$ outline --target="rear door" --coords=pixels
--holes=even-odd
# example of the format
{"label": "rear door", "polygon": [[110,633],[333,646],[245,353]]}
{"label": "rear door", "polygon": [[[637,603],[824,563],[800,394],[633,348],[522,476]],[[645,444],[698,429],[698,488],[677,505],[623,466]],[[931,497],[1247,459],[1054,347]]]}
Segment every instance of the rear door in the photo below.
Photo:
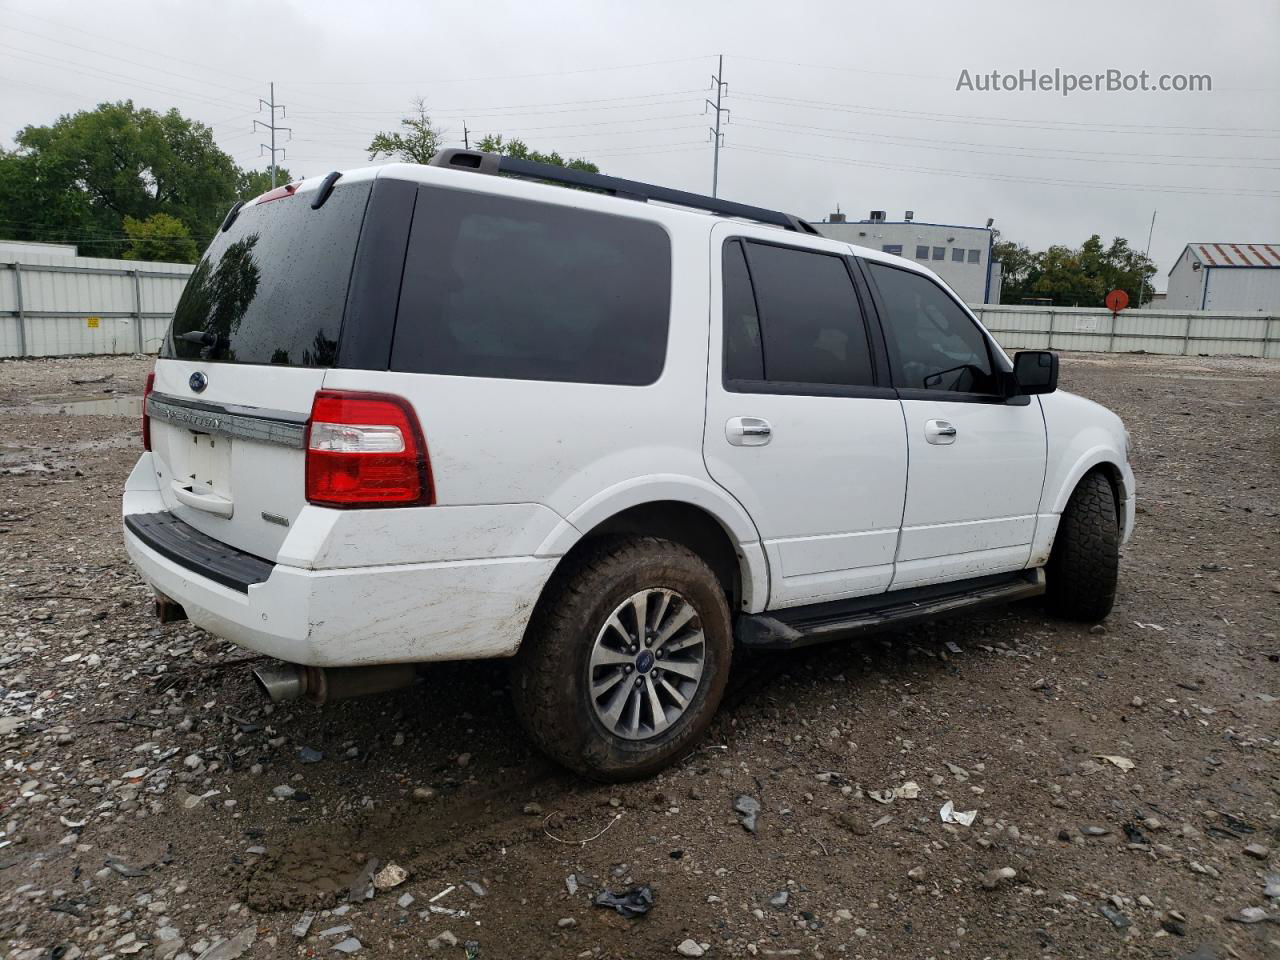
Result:
{"label": "rear door", "polygon": [[778,231],[741,224],[720,224],[711,232],[712,316],[704,453],[709,474],[743,504],[759,529],[770,565],[770,609],[881,592],[889,586],[906,488],[906,442],[901,409],[888,380],[880,344],[871,330],[845,247],[820,238],[794,237],[780,243]]}
{"label": "rear door", "polygon": [[154,391],[149,400],[153,457],[166,507],[189,525],[242,551],[273,560],[305,502],[303,434],[312,403],[328,368],[337,361],[347,295],[372,180],[338,183],[319,209],[311,207],[318,181],[291,192],[284,188],[241,209],[230,226],[216,236],[185,288],[157,364]]}
{"label": "rear door", "polygon": [[1038,399],[1026,397],[1005,400],[996,353],[986,334],[946,288],[928,275],[869,260],[865,265],[877,301],[890,363],[905,417],[910,468],[893,590],[1022,569],[1028,563],[1046,464],[1046,432]]}

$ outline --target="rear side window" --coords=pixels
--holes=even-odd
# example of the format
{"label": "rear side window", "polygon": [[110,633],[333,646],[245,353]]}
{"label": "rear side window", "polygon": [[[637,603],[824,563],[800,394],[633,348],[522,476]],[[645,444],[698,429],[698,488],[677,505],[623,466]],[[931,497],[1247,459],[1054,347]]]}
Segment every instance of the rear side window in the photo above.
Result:
{"label": "rear side window", "polygon": [[645,386],[659,379],[665,359],[670,310],[671,250],[666,230],[651,222],[548,204],[468,192],[423,187],[416,203],[391,358],[392,371],[514,379]]}
{"label": "rear side window", "polygon": [[319,209],[311,209],[311,194],[291,196],[243,208],[228,231],[218,233],[188,281],[177,306],[169,334],[161,352],[161,357],[212,362],[318,367],[334,365],[350,278],[371,182],[344,184],[340,181],[329,198]]}
{"label": "rear side window", "polygon": [[[863,315],[848,268],[841,257],[814,251],[743,241],[751,287],[745,288],[737,255],[730,252],[740,241],[730,241],[725,248],[725,378],[739,381],[742,389],[751,390],[745,381],[760,380],[778,384],[865,386],[874,384],[869,344]],[[751,320],[758,309],[758,346],[753,341]]]}
{"label": "rear side window", "polygon": [[925,276],[879,263],[868,263],[867,268],[876,286],[885,310],[884,327],[895,384],[902,388],[985,394],[996,394],[998,390],[986,337],[964,310],[938,285]]}

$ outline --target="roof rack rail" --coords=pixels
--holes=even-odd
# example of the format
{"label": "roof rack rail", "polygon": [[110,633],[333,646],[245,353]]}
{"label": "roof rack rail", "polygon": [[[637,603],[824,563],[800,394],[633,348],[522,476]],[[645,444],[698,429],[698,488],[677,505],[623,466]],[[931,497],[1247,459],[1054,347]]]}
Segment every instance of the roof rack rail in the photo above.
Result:
{"label": "roof rack rail", "polygon": [[817,234],[817,230],[802,219],[782,212],[646,183],[489,153],[456,148],[448,148],[436,154],[430,161],[430,165],[493,175],[504,174],[521,178],[540,180],[602,192],[621,198],[646,202],[650,200],[778,226],[801,233]]}

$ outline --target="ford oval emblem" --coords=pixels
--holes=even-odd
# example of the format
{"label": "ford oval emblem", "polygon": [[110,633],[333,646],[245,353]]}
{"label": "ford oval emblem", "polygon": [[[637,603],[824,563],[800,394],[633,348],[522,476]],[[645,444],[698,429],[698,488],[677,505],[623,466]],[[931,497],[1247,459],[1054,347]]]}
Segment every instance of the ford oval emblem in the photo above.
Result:
{"label": "ford oval emblem", "polygon": [[189,378],[189,385],[192,391],[198,393],[204,391],[208,384],[208,378],[202,371],[196,371],[191,374]]}

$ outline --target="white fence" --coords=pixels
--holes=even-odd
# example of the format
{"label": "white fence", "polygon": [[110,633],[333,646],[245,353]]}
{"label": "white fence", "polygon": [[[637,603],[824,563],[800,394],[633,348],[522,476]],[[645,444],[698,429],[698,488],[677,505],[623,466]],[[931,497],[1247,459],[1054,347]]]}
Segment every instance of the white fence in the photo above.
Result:
{"label": "white fence", "polygon": [[1106,309],[1094,309],[1008,305],[972,305],[972,309],[1005,349],[1044,349],[1107,352],[1142,352],[1178,355],[1235,355],[1280,359],[1280,315],[1169,311],[1144,309],[1123,311],[1115,317]]}
{"label": "white fence", "polygon": [[38,255],[0,264],[0,357],[154,353],[160,345],[177,301],[193,268],[189,265]]}

